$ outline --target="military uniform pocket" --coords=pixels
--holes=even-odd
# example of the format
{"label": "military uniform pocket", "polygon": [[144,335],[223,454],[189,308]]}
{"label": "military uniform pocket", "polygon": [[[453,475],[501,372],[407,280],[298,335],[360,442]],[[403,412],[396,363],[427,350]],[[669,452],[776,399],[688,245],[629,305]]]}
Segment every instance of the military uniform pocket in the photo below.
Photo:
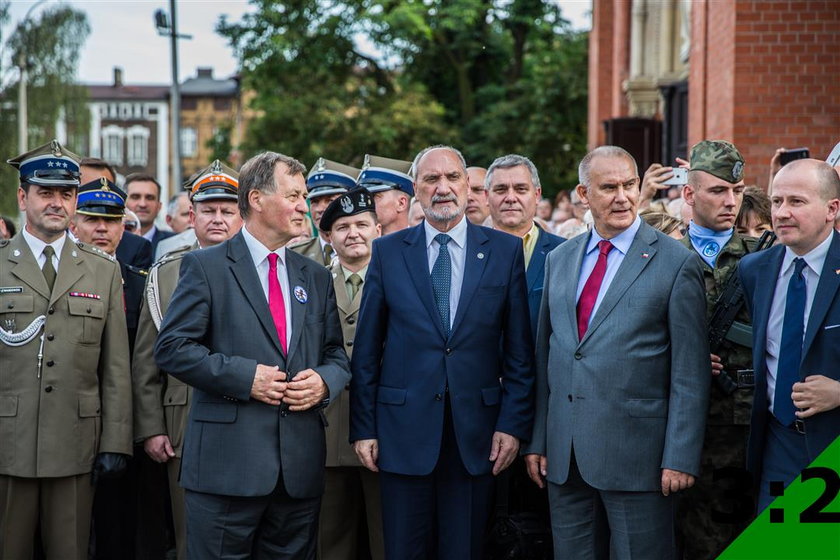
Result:
{"label": "military uniform pocket", "polygon": [[79,333],[79,338],[78,342],[82,344],[97,344],[101,341],[101,336],[104,325],[105,309],[104,303],[100,300],[70,297],[68,299],[69,313],[71,317],[75,317],[74,321],[82,320],[82,328]]}
{"label": "military uniform pocket", "polygon": [[91,466],[95,455],[97,451],[101,427],[101,405],[99,397],[96,395],[79,396],[78,415],[77,445],[79,464]]}
{"label": "military uniform pocket", "polygon": [[18,397],[13,395],[4,395],[0,397],[0,443],[0,465],[5,466],[11,465],[14,461],[15,457],[15,439],[16,421],[18,402]]}

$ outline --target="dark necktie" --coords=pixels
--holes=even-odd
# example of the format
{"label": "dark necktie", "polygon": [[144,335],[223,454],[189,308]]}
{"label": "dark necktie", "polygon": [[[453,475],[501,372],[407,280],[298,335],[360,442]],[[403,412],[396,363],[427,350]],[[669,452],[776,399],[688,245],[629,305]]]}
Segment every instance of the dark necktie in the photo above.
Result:
{"label": "dark necktie", "polygon": [[355,298],[359,291],[359,289],[363,281],[361,277],[356,273],[354,273],[349,276],[348,280],[350,284],[351,288],[350,290],[351,294],[351,301]]}
{"label": "dark necktie", "polygon": [[325,266],[330,266],[331,264],[334,251],[330,243],[324,245],[323,255],[324,253],[324,262]]}
{"label": "dark necktie", "polygon": [[608,240],[603,240],[598,243],[599,253],[596,264],[585,284],[578,301],[577,310],[578,332],[580,341],[584,337],[603,281],[607,266],[607,258],[609,253],[614,247]]}
{"label": "dark necktie", "polygon": [[53,264],[52,259],[55,254],[54,248],[51,245],[47,245],[43,250],[43,254],[46,258],[42,270],[48,286],[51,292],[52,292],[57,274]]}
{"label": "dark necktie", "polygon": [[799,257],[794,260],[795,269],[788,284],[777,370],[773,409],[775,417],[785,426],[793,424],[796,419],[794,406],[791,395],[793,385],[800,380],[800,368],[805,322],[804,318],[806,305],[806,284],[803,272],[806,262]]}
{"label": "dark necktie", "polygon": [[275,253],[269,253],[268,258],[269,262],[268,283],[268,299],[269,307],[277,332],[280,343],[284,353],[287,353],[286,328],[286,314],[284,301],[281,287],[278,278],[277,263],[279,255]]}
{"label": "dark necktie", "polygon": [[451,237],[446,234],[437,234],[434,239],[440,244],[439,254],[433,266],[431,274],[432,285],[435,299],[445,333],[448,338],[450,331],[450,302],[451,268],[451,258],[448,249],[447,244],[451,241]]}

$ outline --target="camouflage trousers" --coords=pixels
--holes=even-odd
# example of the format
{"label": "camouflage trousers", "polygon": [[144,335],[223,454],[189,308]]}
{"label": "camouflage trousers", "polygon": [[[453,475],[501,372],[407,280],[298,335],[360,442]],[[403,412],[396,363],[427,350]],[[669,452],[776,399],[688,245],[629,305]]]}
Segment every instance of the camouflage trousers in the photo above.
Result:
{"label": "camouflage trousers", "polygon": [[701,466],[701,473],[694,485],[680,497],[677,513],[677,541],[684,560],[711,560],[717,557],[746,527],[753,518],[753,502],[751,478],[745,467],[746,447],[749,426],[743,425],[709,425],[706,430]]}

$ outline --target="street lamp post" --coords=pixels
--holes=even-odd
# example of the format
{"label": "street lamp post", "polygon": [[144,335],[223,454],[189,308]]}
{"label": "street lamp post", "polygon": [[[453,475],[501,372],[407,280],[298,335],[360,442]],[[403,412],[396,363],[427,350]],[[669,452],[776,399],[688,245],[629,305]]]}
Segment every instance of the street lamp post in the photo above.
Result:
{"label": "street lamp post", "polygon": [[[28,150],[28,101],[27,97],[28,75],[28,65],[26,49],[26,38],[22,37],[20,44],[21,48],[18,59],[20,74],[18,93],[18,150],[21,155]],[[30,17],[35,8],[48,0],[39,0],[29,8],[19,26],[20,32],[25,35]]]}
{"label": "street lamp post", "polygon": [[191,39],[191,35],[181,34],[177,32],[176,0],[169,0],[170,14],[169,19],[163,10],[156,10],[155,15],[155,22],[159,35],[169,37],[171,42],[172,81],[171,90],[171,128],[172,142],[171,149],[173,189],[169,193],[170,195],[180,189],[182,181],[181,166],[181,135],[180,110],[181,102],[178,67],[178,53],[177,42],[178,38]]}

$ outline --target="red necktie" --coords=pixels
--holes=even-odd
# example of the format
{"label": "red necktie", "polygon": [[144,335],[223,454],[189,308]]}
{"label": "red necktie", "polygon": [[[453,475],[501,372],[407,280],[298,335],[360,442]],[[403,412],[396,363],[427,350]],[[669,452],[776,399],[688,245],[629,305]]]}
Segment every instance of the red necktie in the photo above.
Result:
{"label": "red necktie", "polygon": [[603,240],[598,243],[599,251],[597,262],[585,284],[579,299],[577,307],[577,318],[578,324],[579,340],[582,340],[587,330],[592,312],[595,305],[606,270],[607,266],[607,255],[614,247],[608,240]]}
{"label": "red necktie", "polygon": [[269,262],[268,285],[268,299],[269,307],[284,354],[287,352],[286,329],[286,317],[285,306],[282,292],[278,277],[277,268],[277,263],[279,255],[275,253],[269,253],[268,258]]}

